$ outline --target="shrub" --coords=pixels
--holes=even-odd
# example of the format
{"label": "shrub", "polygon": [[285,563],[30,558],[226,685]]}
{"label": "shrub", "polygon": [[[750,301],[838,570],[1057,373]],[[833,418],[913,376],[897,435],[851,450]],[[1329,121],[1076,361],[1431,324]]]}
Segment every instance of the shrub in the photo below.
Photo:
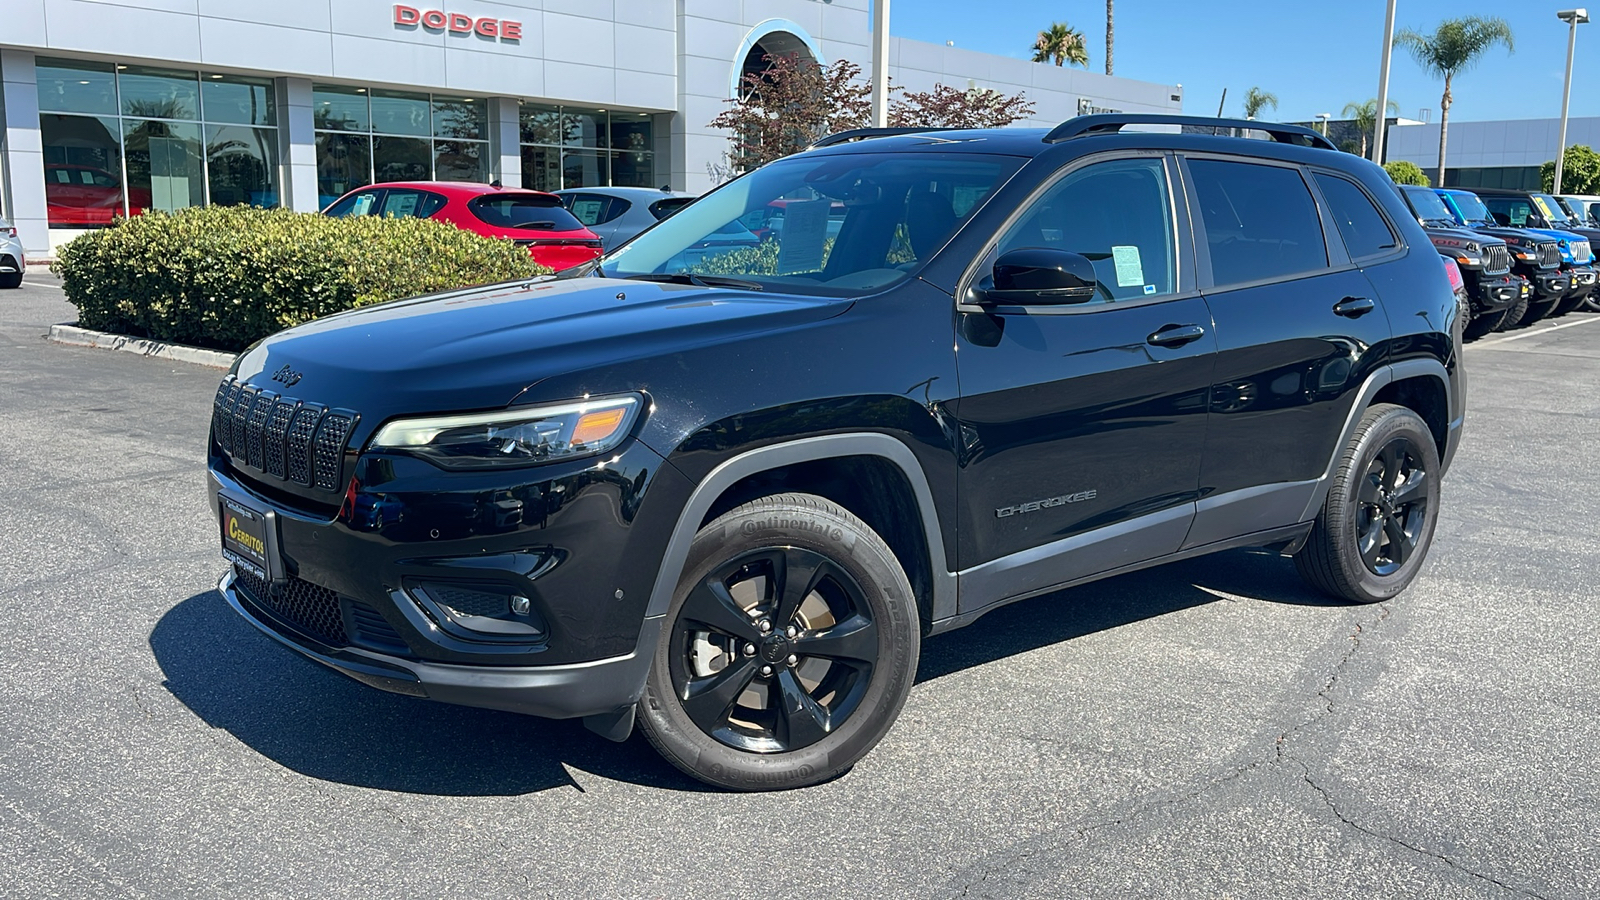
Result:
{"label": "shrub", "polygon": [[481,237],[443,222],[410,218],[329,218],[316,214],[243,207],[205,207],[170,214],[151,212],[81,236],[63,247],[52,270],[62,277],[67,299],[78,308],[81,326],[173,342],[235,350],[282,329],[353,307],[442,290],[527,277],[548,272],[513,242]]}
{"label": "shrub", "polygon": [[1408,161],[1393,161],[1384,164],[1383,168],[1397,185],[1406,185],[1431,186],[1431,179],[1415,164]]}

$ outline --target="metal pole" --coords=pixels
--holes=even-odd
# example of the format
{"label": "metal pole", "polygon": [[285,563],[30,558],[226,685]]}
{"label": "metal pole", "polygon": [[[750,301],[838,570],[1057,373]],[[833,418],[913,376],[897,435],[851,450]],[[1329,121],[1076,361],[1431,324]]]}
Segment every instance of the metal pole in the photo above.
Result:
{"label": "metal pole", "polygon": [[1384,143],[1387,121],[1388,91],[1392,49],[1396,14],[1396,0],[1388,0],[1382,47],[1380,80],[1377,101],[1377,111],[1374,132],[1374,147],[1373,160],[1380,165],[1384,163],[1385,147]]}
{"label": "metal pole", "polygon": [[1559,194],[1561,190],[1567,135],[1568,116],[1574,56],[1576,31],[1580,19],[1575,13],[1570,20],[1569,40],[1558,143],[1552,190],[1552,194]]}
{"label": "metal pole", "polygon": [[890,0],[873,0],[873,13],[871,98],[874,127],[888,127],[889,12]]}

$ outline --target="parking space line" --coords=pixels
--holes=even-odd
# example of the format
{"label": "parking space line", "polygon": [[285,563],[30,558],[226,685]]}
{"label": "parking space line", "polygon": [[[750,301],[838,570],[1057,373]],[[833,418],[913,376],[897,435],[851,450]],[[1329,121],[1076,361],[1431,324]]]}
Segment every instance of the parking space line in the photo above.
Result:
{"label": "parking space line", "polygon": [[1491,346],[1537,336],[1562,329],[1591,323],[1600,322],[1600,316],[1594,316],[1575,321],[1565,322],[1534,331],[1502,337],[1489,341],[1480,341],[1475,346],[1480,347]]}

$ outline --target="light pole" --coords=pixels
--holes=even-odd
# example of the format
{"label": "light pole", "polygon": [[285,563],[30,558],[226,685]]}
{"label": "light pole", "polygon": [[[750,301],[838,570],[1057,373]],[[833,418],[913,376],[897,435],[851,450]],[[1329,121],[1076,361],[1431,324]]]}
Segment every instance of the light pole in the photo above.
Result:
{"label": "light pole", "polygon": [[1326,139],[1328,136],[1328,123],[1331,118],[1332,113],[1321,113],[1316,114],[1316,118],[1320,119],[1322,124],[1322,134]]}
{"label": "light pole", "polygon": [[871,102],[874,127],[886,127],[888,123],[889,17],[890,0],[873,0]]}
{"label": "light pole", "polygon": [[1586,9],[1580,8],[1557,12],[1558,19],[1569,23],[1570,29],[1557,152],[1552,189],[1552,193],[1559,194],[1561,190],[1566,144],[1569,105],[1575,45],[1576,29],[1579,24],[1586,24],[1589,20]]}
{"label": "light pole", "polygon": [[1381,56],[1381,67],[1379,87],[1377,99],[1377,113],[1374,130],[1374,150],[1373,159],[1377,164],[1382,165],[1385,151],[1384,142],[1386,127],[1386,112],[1388,104],[1388,90],[1396,8],[1396,0],[1388,0]]}

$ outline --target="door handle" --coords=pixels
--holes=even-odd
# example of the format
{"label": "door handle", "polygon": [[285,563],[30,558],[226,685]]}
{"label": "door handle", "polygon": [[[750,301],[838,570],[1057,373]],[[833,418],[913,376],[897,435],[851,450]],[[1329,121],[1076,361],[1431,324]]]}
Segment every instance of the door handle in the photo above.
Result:
{"label": "door handle", "polygon": [[1333,307],[1333,311],[1338,315],[1350,318],[1357,318],[1374,310],[1376,305],[1372,299],[1363,297],[1346,297]]}
{"label": "door handle", "polygon": [[1202,326],[1194,324],[1186,325],[1168,325],[1147,336],[1147,343],[1155,346],[1166,347],[1178,347],[1202,338],[1205,334],[1205,330]]}

